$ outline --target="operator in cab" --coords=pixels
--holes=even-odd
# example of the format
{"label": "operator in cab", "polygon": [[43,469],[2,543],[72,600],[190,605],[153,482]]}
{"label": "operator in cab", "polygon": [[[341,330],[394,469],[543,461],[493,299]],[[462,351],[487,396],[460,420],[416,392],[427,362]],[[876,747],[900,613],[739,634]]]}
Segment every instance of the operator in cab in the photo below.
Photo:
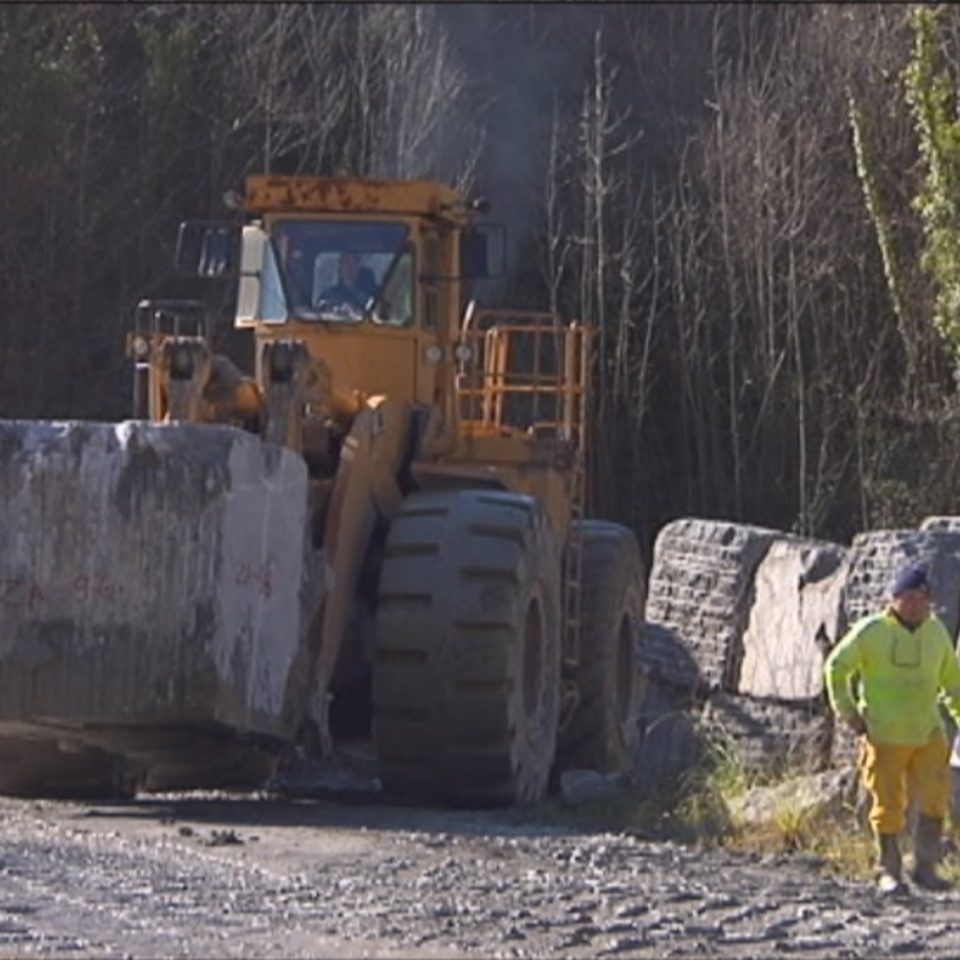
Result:
{"label": "operator in cab", "polygon": [[371,269],[363,265],[361,254],[351,251],[345,251],[340,254],[338,266],[338,279],[336,283],[322,291],[318,300],[318,306],[346,306],[361,311],[368,310],[377,293],[378,285]]}

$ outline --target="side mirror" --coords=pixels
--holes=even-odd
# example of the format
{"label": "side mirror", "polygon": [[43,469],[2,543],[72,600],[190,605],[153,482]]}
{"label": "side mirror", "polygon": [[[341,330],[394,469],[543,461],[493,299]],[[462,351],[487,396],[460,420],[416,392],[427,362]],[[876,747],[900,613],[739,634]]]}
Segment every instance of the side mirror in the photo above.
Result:
{"label": "side mirror", "polygon": [[181,275],[209,278],[220,278],[232,272],[236,265],[239,229],[232,223],[201,221],[188,221],[182,223],[179,229],[174,262],[174,270]]}
{"label": "side mirror", "polygon": [[476,227],[464,231],[460,237],[460,277],[469,280],[482,280],[502,275],[505,266],[506,232],[504,226],[495,224]]}

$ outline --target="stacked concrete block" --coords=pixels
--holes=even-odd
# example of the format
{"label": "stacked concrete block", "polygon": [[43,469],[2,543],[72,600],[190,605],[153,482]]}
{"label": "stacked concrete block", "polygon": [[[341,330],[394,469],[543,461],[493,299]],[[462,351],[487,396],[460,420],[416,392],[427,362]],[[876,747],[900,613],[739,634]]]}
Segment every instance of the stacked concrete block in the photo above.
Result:
{"label": "stacked concrete block", "polygon": [[849,564],[848,551],[838,545],[790,539],[774,542],[759,565],[754,578],[754,597],[743,638],[744,657],[735,688],[737,693],[762,699],[804,703],[815,700],[824,694],[823,666],[826,654],[842,632],[841,596]]}
{"label": "stacked concrete block", "polygon": [[[939,530],[960,531],[960,516],[933,516],[924,519],[920,525],[920,530]],[[948,735],[953,742],[958,730],[955,722],[944,709],[944,717]],[[956,633],[953,638],[958,641]],[[960,633],[959,625],[957,633]]]}
{"label": "stacked concrete block", "polygon": [[835,768],[842,769],[854,766],[858,763],[860,747],[860,738],[845,723],[835,720],[831,734],[830,747],[830,765]]}
{"label": "stacked concrete block", "polygon": [[960,516],[937,515],[924,518],[919,525],[919,529],[924,531],[929,530],[960,530]]}
{"label": "stacked concrete block", "polygon": [[952,637],[956,637],[960,615],[960,526],[952,526],[930,518],[925,529],[882,530],[859,533],[852,539],[851,566],[843,594],[844,617],[851,624],[861,617],[881,609],[888,596],[889,584],[896,573],[906,562],[925,561],[929,568],[934,609],[944,622]]}
{"label": "stacked concrete block", "polygon": [[665,656],[662,649],[652,650],[649,665],[652,671],[664,679],[682,685],[687,682],[689,671],[686,660],[695,663],[706,689],[729,689],[737,674],[742,656],[742,639],[752,601],[753,574],[770,545],[779,535],[773,530],[721,521],[682,519],[665,526],[656,539],[647,600],[647,619],[670,628],[679,640],[684,656]]}
{"label": "stacked concrete block", "polygon": [[659,681],[661,686],[668,686],[676,689],[678,695],[683,696],[705,690],[706,685],[698,663],[692,654],[692,647],[675,628],[662,623],[648,620],[641,625],[639,653],[641,661],[649,673]]}
{"label": "stacked concrete block", "polygon": [[[823,672],[825,657],[854,621],[883,607],[892,577],[908,561],[926,561],[930,570],[934,608],[955,638],[960,620],[960,517],[928,517],[918,529],[874,531],[857,535],[849,547],[809,540],[761,528],[701,520],[682,520],[665,527],[657,540],[651,572],[644,654],[664,690],[675,696],[693,690],[705,705],[701,711],[687,710],[685,716],[696,718],[706,738],[723,744],[735,761],[748,768],[789,765],[817,769],[827,763],[843,768],[857,762],[858,740],[842,723],[836,726],[828,708]],[[663,766],[662,758],[650,759],[651,767]]]}
{"label": "stacked concrete block", "polygon": [[[830,725],[823,696],[823,663],[827,651],[843,628],[840,597],[848,566],[847,549],[758,527],[714,521],[681,520],[663,529],[655,546],[642,651],[655,678],[659,679],[662,697],[678,697],[689,691],[703,707],[665,714],[685,722],[692,717],[707,740],[722,742],[735,761],[749,769],[790,765],[819,770],[828,758]],[[668,766],[656,753],[655,744],[647,747],[651,768]]]}
{"label": "stacked concrete block", "polygon": [[672,782],[686,770],[696,766],[703,759],[704,742],[700,732],[699,718],[702,710],[702,702],[696,695],[694,687],[683,688],[654,677],[649,680],[639,716],[640,740],[635,762],[634,777],[641,792],[653,792]]}
{"label": "stacked concrete block", "polygon": [[821,703],[817,701],[801,704],[736,696],[714,692],[703,711],[702,725],[709,740],[724,749],[737,765],[748,771],[775,770],[814,772],[824,769],[829,763],[832,724]]}

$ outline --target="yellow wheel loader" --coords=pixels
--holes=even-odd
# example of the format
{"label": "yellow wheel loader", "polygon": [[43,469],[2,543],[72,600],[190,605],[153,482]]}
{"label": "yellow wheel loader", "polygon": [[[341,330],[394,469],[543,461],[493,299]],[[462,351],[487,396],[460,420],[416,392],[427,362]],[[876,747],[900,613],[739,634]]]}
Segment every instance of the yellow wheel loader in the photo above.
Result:
{"label": "yellow wheel loader", "polygon": [[645,576],[634,535],[619,525],[584,518],[590,360],[590,328],[543,313],[476,310],[467,285],[488,274],[488,235],[476,222],[479,206],[440,182],[250,176],[229,223],[184,223],[176,262],[197,276],[236,279],[236,326],[251,336],[255,369],[249,375],[212,349],[208,317],[191,301],[143,301],[127,345],[134,369],[134,418],[121,424],[4,422],[0,437],[0,790],[17,793],[252,785],[263,782],[282,750],[304,736],[328,754],[340,740],[369,740],[386,796],[426,804],[506,805],[538,800],[563,768],[626,769],[635,743],[642,682],[636,646],[645,603]]}

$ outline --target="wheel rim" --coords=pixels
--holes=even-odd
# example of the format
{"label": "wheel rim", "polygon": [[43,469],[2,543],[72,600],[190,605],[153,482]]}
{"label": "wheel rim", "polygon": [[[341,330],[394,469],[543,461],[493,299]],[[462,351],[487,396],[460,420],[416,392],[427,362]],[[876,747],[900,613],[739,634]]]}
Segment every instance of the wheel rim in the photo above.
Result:
{"label": "wheel rim", "polygon": [[538,713],[543,691],[543,672],[544,654],[543,650],[544,634],[543,616],[540,604],[537,598],[532,598],[528,605],[524,623],[523,700],[525,717],[529,721],[533,720]]}
{"label": "wheel rim", "polygon": [[630,616],[625,613],[619,624],[617,644],[617,719],[621,728],[631,721],[633,695],[635,679],[634,674],[634,658],[633,654],[634,636]]}

